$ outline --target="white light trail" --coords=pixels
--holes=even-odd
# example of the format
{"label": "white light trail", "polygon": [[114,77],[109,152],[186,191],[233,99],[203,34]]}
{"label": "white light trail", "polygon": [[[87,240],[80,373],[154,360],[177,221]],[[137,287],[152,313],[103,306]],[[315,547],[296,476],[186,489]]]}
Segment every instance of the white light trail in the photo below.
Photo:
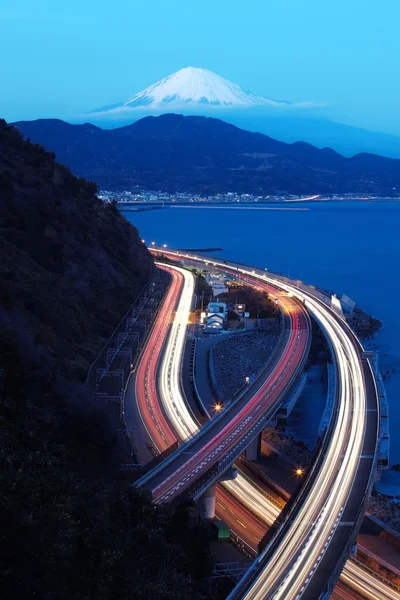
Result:
{"label": "white light trail", "polygon": [[[339,375],[341,397],[340,397],[337,421],[332,433],[325,461],[315,478],[306,503],[299,509],[284,541],[280,545],[245,596],[243,600],[263,600],[270,597],[276,600],[299,600],[328,547],[352,487],[362,448],[366,417],[366,392],[358,356],[345,328],[338,324],[336,318],[305,292],[300,292],[294,287],[263,274],[263,279],[279,286],[302,300],[306,300],[306,305],[325,330],[334,349]],[[261,561],[267,550],[257,559]],[[287,574],[282,582],[282,573]]]}
{"label": "white light trail", "polygon": [[197,432],[199,428],[192,415],[181,392],[181,380],[180,376],[181,362],[185,345],[187,327],[194,291],[194,277],[192,273],[184,269],[173,267],[183,275],[184,283],[180,298],[165,348],[160,371],[160,392],[162,404],[171,424],[181,440],[184,440]]}
{"label": "white light trail", "polygon": [[[181,273],[184,278],[184,285],[176,313],[166,345],[160,371],[161,382],[160,387],[160,395],[161,403],[168,417],[171,424],[181,439],[184,440],[199,431],[199,427],[193,415],[189,410],[182,389],[180,371],[185,343],[186,333],[194,290],[194,275],[187,270],[167,265]],[[267,501],[266,497],[253,486],[239,473],[236,480],[223,482],[223,484],[237,499],[242,500],[244,496],[251,505],[261,507],[270,522],[274,521],[280,511],[275,505]]]}
{"label": "white light trail", "polygon": [[[345,324],[339,324],[336,318],[309,294],[266,274],[260,275],[245,269],[238,269],[242,274],[247,274],[277,286],[303,301],[327,333],[335,353],[341,388],[338,418],[330,442],[327,457],[313,484],[308,500],[297,515],[284,542],[269,562],[245,597],[245,600],[263,600],[268,597],[277,600],[299,600],[329,544],[347,501],[357,469],[362,447],[366,418],[366,392],[358,356]],[[226,488],[248,506],[254,513],[268,521],[260,506],[268,502],[247,480],[243,478],[225,484]],[[358,577],[365,577],[365,569],[360,569],[361,573],[353,567],[355,561],[348,561],[343,574],[347,584],[360,583]],[[282,577],[290,562],[292,566],[283,582]],[[226,267],[224,263],[213,262],[214,266]],[[178,353],[170,359],[182,361]],[[371,582],[369,589],[371,594],[374,586]],[[377,579],[370,575],[375,585]],[[178,383],[175,391],[180,388]],[[185,420],[189,414],[187,410]]]}
{"label": "white light trail", "polygon": [[354,590],[369,600],[400,600],[400,593],[393,587],[387,584],[381,579],[375,576],[356,561],[348,560],[341,576],[341,581]]}

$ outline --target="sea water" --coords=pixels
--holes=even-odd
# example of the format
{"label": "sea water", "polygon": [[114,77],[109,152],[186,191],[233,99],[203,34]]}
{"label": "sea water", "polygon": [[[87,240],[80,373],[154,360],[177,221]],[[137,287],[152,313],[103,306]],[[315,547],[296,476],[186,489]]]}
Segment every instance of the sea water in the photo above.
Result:
{"label": "sea water", "polygon": [[[367,346],[378,350],[380,371],[387,374],[385,383],[390,409],[390,465],[400,463],[400,435],[396,429],[400,424],[400,313],[400,202],[377,202],[321,202],[242,207],[167,207],[163,209],[141,212],[124,212],[125,217],[138,228],[141,236],[149,246],[153,240],[158,245],[166,244],[171,248],[223,248],[223,252],[214,252],[215,255],[280,272],[339,294],[347,294],[364,310],[383,322],[383,328]],[[382,484],[391,484],[390,493],[395,493],[398,473],[390,472],[383,475]]]}

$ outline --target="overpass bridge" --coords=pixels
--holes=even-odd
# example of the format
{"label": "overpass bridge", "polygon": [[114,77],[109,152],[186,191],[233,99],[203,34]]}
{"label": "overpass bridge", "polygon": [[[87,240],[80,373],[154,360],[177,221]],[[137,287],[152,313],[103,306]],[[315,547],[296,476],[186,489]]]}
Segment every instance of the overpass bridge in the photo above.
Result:
{"label": "overpass bridge", "polygon": [[269,419],[273,416],[305,365],[311,341],[311,323],[307,312],[301,302],[285,294],[269,283],[256,281],[257,286],[280,296],[280,306],[283,316],[283,331],[275,354],[250,387],[244,390],[242,394],[198,433],[184,444],[157,467],[138,480],[135,485],[149,491],[154,502],[158,503],[175,501],[183,497],[198,499],[215,483],[223,479],[235,461],[262,431]]}
{"label": "overpass bridge", "polygon": [[320,324],[333,351],[338,382],[334,408],[330,424],[322,441],[319,457],[310,473],[303,492],[286,512],[286,518],[279,523],[256,562],[233,592],[231,598],[261,599],[265,598],[312,599],[328,596],[350,551],[368,499],[373,480],[376,464],[379,406],[375,380],[369,361],[360,344],[342,317],[329,306],[329,299],[306,284],[294,285],[288,279],[223,261],[168,251],[169,258],[187,259],[198,264],[210,263],[223,270],[239,271],[243,274],[279,287],[303,302]]}

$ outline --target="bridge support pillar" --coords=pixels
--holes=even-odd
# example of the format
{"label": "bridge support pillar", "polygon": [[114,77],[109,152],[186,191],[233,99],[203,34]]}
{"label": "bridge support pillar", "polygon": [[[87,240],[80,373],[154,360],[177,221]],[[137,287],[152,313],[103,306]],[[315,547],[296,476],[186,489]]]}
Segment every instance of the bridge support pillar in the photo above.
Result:
{"label": "bridge support pillar", "polygon": [[259,458],[261,450],[261,439],[262,433],[261,433],[257,435],[257,436],[250,444],[246,449],[245,452],[246,459],[250,460],[251,461],[255,461]]}
{"label": "bridge support pillar", "polygon": [[[199,499],[197,503],[197,519],[200,521],[204,519],[214,519],[215,515],[216,495],[216,484],[213,484],[205,491]],[[236,478],[238,473],[237,469],[231,466],[227,471],[220,476],[218,482],[232,480]]]}
{"label": "bridge support pillar", "polygon": [[197,507],[197,512],[199,520],[206,519],[213,519],[215,516],[216,494],[216,485],[214,484],[202,495],[198,502]]}

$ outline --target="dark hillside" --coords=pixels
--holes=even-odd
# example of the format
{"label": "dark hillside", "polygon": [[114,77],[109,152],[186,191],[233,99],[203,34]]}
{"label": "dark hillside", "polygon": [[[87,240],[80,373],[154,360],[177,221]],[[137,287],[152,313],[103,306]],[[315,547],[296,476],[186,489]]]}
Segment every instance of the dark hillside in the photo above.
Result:
{"label": "dark hillside", "polygon": [[115,327],[149,277],[153,268],[153,261],[141,242],[136,230],[123,219],[113,205],[104,205],[96,196],[96,185],[73,176],[68,169],[54,162],[54,155],[47,153],[39,146],[24,142],[16,130],[1,122],[0,128],[0,251],[2,258],[0,265],[0,326],[12,322],[21,334],[30,334],[34,344],[44,345],[49,351],[47,358],[50,362],[55,361],[64,371],[82,378],[96,352]]}
{"label": "dark hillside", "polygon": [[151,274],[155,266],[135,231],[112,205],[104,206],[96,197],[94,184],[75,177],[65,168],[55,163],[53,155],[23,140],[15,130],[0,121],[0,535],[0,583],[4,600],[22,598],[88,600],[172,599],[201,598],[193,581],[202,578],[207,568],[207,546],[202,531],[189,532],[185,524],[185,513],[177,517],[169,507],[155,507],[105,468],[114,450],[115,436],[103,411],[93,406],[81,381],[90,363]]}

